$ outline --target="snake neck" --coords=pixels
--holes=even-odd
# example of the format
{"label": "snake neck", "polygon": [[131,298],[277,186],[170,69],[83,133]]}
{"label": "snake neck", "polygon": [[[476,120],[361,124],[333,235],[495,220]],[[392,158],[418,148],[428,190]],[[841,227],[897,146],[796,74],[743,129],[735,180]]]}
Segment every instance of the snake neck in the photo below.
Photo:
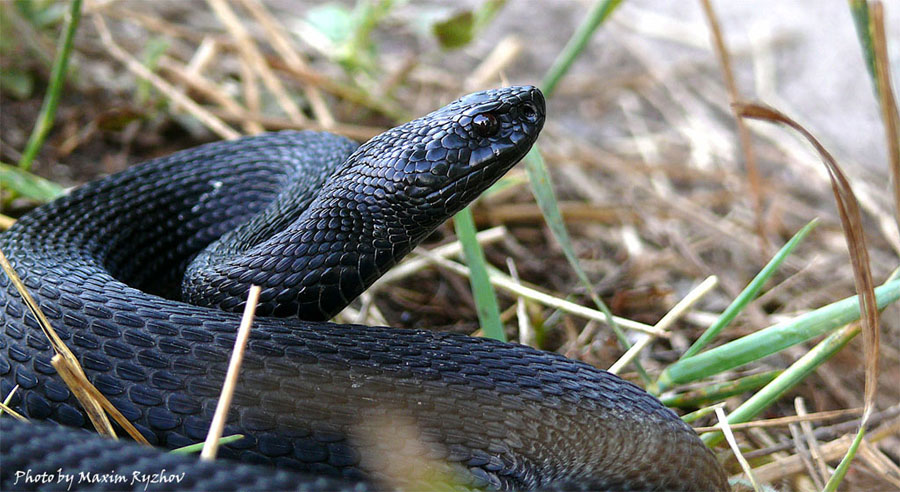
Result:
{"label": "snake neck", "polygon": [[[182,297],[190,303],[232,311],[242,310],[250,285],[263,287],[257,311],[262,316],[296,317],[312,321],[330,319],[353,300],[427,236],[497,180],[528,152],[540,131],[544,117],[544,101],[539,91],[532,87],[512,87],[470,95],[428,115],[388,131],[363,144],[343,162],[301,167],[298,172],[304,183],[289,183],[263,212],[208,247],[188,266],[182,286]],[[318,178],[311,186],[307,172]]]}

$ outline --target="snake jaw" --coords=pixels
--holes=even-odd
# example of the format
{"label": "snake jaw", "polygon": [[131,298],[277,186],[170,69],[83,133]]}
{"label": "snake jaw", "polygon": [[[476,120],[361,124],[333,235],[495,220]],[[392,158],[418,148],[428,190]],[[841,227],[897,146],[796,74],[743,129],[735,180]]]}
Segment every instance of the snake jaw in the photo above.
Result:
{"label": "snake jaw", "polygon": [[[409,185],[407,195],[411,198],[424,198],[431,207],[444,209],[448,217],[459,211],[523,158],[535,141],[542,128],[545,116],[544,98],[537,88],[526,86],[491,90],[466,96],[423,118],[406,124],[414,128],[427,120],[433,129],[425,133],[427,139],[416,144],[416,149],[409,154],[410,160],[416,162],[415,168],[407,178]],[[480,135],[474,124],[479,115],[488,115],[496,121],[496,130],[491,136]]]}

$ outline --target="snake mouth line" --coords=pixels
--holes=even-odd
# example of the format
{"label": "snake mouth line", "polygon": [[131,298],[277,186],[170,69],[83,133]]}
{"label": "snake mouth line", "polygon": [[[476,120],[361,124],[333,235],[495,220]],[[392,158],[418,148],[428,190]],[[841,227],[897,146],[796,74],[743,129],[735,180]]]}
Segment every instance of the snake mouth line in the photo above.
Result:
{"label": "snake mouth line", "polygon": [[[494,173],[486,173],[485,178],[493,184],[495,180],[500,178],[505,172],[520,162],[527,154],[533,146],[535,139],[534,134],[539,133],[541,127],[537,126],[531,131],[522,131],[526,137],[512,144],[512,149],[505,150],[509,155],[507,164],[499,166],[497,160],[503,158],[503,150],[499,153],[495,153],[488,159],[467,168],[464,173],[452,179],[435,191],[426,195],[426,199],[433,199],[444,196],[455,188],[462,182],[469,178],[474,174],[484,170],[493,168]],[[479,189],[478,193],[484,190]]]}

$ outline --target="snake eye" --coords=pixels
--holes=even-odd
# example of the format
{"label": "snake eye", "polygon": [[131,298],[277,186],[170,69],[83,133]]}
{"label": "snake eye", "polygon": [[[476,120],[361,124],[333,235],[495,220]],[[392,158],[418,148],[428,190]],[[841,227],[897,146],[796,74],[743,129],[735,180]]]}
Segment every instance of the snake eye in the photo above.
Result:
{"label": "snake eye", "polygon": [[475,116],[472,121],[474,126],[475,132],[482,137],[490,137],[494,135],[498,132],[500,126],[496,116],[491,113],[482,113]]}

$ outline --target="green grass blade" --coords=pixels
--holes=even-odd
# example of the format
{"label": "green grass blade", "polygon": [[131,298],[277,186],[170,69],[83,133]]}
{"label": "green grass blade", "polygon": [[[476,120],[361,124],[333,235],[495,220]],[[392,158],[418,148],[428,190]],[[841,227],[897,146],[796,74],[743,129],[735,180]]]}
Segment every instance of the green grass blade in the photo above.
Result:
{"label": "green grass blade", "polygon": [[[543,215],[555,238],[562,248],[568,261],[595,304],[606,316],[610,325],[623,348],[626,350],[631,347],[624,333],[613,320],[612,314],[606,306],[595,293],[591,284],[574,253],[568,233],[562,218],[549,174],[536,144],[525,158],[526,172],[529,178],[534,195]],[[560,80],[568,71],[575,60],[582,52],[595,31],[620,4],[622,0],[598,0],[588,13],[585,21],[580,24],[543,78],[541,88],[546,98],[551,96]],[[643,381],[647,384],[651,382],[649,376],[636,359],[633,363]]]}
{"label": "green grass blade", "polygon": [[818,220],[814,218],[788,241],[727,308],[721,315],[684,354],[680,359],[686,359],[697,354],[701,350],[731,322],[751,301],[755,299],[767,280],[771,277],[784,261],[796,247],[817,225]]}
{"label": "green grass blade", "polygon": [[[743,403],[728,415],[728,423],[733,424],[747,422],[782,397],[782,395],[801,382],[819,366],[839,351],[860,332],[859,324],[852,324],[831,334],[794,363],[779,376]],[[721,432],[709,432],[700,437],[710,446],[717,444],[724,438]],[[852,301],[856,302],[855,297]]]}
{"label": "green grass blade", "polygon": [[867,68],[876,91],[878,92],[875,62],[874,46],[870,28],[870,19],[868,2],[865,0],[849,0],[849,5],[857,34],[861,45]]}
{"label": "green grass blade", "polygon": [[483,250],[477,239],[473,216],[470,208],[467,207],[454,216],[454,224],[457,235],[462,245],[465,258],[471,272],[470,281],[476,305],[480,325],[485,336],[499,340],[506,341],[497,300],[493,286],[490,282]]}
{"label": "green grass blade", "polygon": [[745,392],[758,389],[769,383],[782,373],[780,369],[747,376],[731,381],[712,384],[696,390],[660,398],[663,404],[669,407],[684,408],[693,408],[705,406]]}
{"label": "green grass blade", "polygon": [[0,163],[0,189],[6,189],[11,190],[14,194],[23,196],[41,202],[47,202],[54,199],[59,196],[64,192],[63,188],[56,184],[22,169],[4,163]]}
{"label": "green grass blade", "polygon": [[[145,43],[142,55],[142,64],[151,72],[157,72],[159,61],[169,47],[169,43],[164,37],[155,37]],[[136,100],[136,104],[140,107],[144,106],[150,98],[152,91],[152,85],[148,79],[139,78],[135,96]]]}
{"label": "green grass blade", "polygon": [[[833,303],[798,317],[792,320],[772,326],[689,358],[678,361],[664,370],[659,379],[659,390],[663,391],[677,384],[682,384],[720,373],[767,356],[794,345],[829,332],[839,327],[859,319],[860,314],[858,298],[854,296]],[[900,280],[892,280],[875,289],[878,310],[900,298]]]}
{"label": "green grass blade", "polygon": [[[597,308],[604,313],[610,326],[625,351],[631,346],[622,330],[614,320],[612,313],[595,292],[592,284],[583,270],[577,257],[574,252],[568,232],[562,217],[547,168],[540,154],[538,146],[534,145],[533,149],[525,156],[526,174],[528,175],[534,197],[550,230],[561,247],[568,262]],[[651,381],[649,377],[638,361],[632,361],[640,376],[648,385]]]}
{"label": "green grass blade", "polygon": [[716,409],[721,405],[714,405],[707,407],[701,408],[693,412],[686,414],[681,417],[682,420],[687,423],[691,423],[701,418],[711,414],[714,414]]}
{"label": "green grass blade", "polygon": [[[174,454],[186,454],[199,453],[202,449],[205,443],[201,442],[170,450],[169,453]],[[234,435],[226,436],[219,438],[219,445],[224,445],[243,439],[245,436],[241,434],[236,434]]]}
{"label": "green grass blade", "polygon": [[30,136],[19,162],[19,167],[24,170],[29,170],[47,135],[53,124],[59,99],[63,88],[74,37],[80,20],[82,0],[71,0],[68,20],[61,38],[57,54],[52,69],[48,90],[43,102],[39,116]]}
{"label": "green grass blade", "polygon": [[581,54],[594,32],[620,4],[622,0],[599,0],[594,5],[583,22],[578,27],[556,59],[542,81],[541,88],[546,97],[550,97],[561,79],[567,73],[575,59]]}
{"label": "green grass blade", "polygon": [[866,428],[861,426],[846,454],[825,486],[822,492],[833,492],[837,491],[839,486],[847,472],[850,464],[855,456],[862,441],[865,435]]}

